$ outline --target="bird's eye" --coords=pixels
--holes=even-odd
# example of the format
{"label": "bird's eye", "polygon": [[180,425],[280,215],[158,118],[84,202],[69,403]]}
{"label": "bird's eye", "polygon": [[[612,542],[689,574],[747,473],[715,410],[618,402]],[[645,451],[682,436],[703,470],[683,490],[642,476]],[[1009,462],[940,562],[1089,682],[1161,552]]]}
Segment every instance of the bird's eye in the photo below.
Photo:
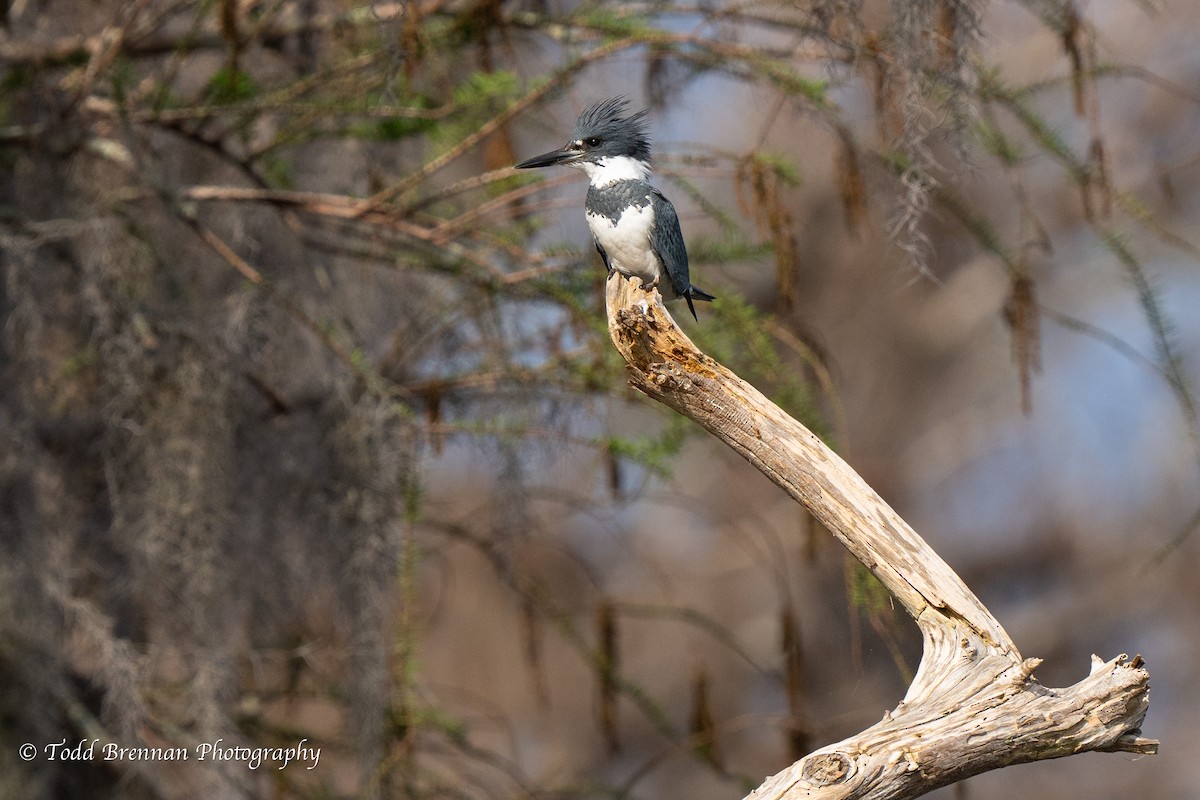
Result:
{"label": "bird's eye", "polygon": [[600,138],[596,137],[589,137],[584,140],[584,144],[588,147],[593,148],[598,147],[601,143]]}

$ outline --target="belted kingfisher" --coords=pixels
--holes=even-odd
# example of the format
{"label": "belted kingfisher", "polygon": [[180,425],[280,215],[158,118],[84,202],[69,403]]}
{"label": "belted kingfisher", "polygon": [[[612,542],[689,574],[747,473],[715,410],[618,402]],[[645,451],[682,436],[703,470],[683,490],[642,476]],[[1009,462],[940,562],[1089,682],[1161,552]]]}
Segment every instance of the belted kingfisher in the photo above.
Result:
{"label": "belted kingfisher", "polygon": [[585,202],[586,216],[596,247],[608,270],[639,277],[646,287],[657,287],[665,275],[675,298],[684,297],[694,318],[698,319],[692,300],[712,301],[714,297],[690,283],[687,252],[676,212],[670,201],[648,182],[651,173],[649,140],[644,127],[645,110],[624,117],[628,101],[620,96],[595,103],[579,116],[569,142],[563,148],[528,159],[514,166],[519,169],[536,168],[560,164],[582,170],[591,179]]}

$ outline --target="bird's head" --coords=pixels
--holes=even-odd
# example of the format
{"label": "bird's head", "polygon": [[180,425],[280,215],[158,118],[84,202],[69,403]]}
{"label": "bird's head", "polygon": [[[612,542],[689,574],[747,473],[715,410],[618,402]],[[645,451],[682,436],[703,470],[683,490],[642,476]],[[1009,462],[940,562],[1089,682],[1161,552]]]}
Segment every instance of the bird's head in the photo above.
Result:
{"label": "bird's head", "polygon": [[593,104],[579,116],[569,141],[564,147],[529,159],[515,165],[518,169],[536,168],[557,165],[572,166],[590,172],[589,168],[616,159],[629,159],[647,167],[650,156],[650,144],[645,128],[645,110],[625,116],[628,100],[623,97],[614,97]]}

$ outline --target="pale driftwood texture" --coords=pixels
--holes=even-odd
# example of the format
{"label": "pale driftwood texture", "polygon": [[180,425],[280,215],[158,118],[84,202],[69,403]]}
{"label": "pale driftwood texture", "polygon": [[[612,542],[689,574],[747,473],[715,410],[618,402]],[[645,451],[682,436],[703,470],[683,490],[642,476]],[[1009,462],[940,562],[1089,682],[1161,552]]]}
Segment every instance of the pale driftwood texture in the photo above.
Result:
{"label": "pale driftwood texture", "polygon": [[696,348],[668,315],[657,292],[614,273],[608,280],[606,298],[611,339],[628,364],[629,381],[635,388],[689,417],[739,453],[804,506],[880,580],[914,618],[923,634],[924,652],[920,667],[903,701],[875,725],[853,737],[817,750],[764,782],[747,800],[798,800],[802,798],[914,798],[936,788],[1002,766],[1096,750],[1156,753],[1158,741],[1140,738],[1140,726],[1148,707],[1149,677],[1139,657],[1121,656],[1106,662],[1094,656],[1090,676],[1063,690],[1043,687],[1031,675],[1041,660],[1023,659],[1001,625],[953,571],[837,454],[753,387]]}

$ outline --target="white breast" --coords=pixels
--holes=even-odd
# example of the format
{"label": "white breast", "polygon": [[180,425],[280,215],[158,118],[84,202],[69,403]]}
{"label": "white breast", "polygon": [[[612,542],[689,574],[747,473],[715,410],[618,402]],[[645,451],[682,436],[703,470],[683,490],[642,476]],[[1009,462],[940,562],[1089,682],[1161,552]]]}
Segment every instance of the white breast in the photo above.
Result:
{"label": "white breast", "polygon": [[610,266],[625,275],[641,277],[646,284],[655,281],[661,272],[661,262],[651,246],[650,234],[654,221],[653,207],[649,204],[642,207],[631,207],[625,210],[614,224],[611,219],[588,213],[587,218],[592,234],[608,256]]}

